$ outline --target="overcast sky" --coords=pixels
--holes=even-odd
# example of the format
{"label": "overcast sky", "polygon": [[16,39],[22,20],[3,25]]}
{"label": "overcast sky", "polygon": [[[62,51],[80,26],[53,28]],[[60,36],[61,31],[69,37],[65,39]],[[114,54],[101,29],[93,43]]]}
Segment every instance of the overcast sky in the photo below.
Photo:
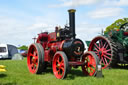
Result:
{"label": "overcast sky", "polygon": [[128,17],[128,0],[0,0],[0,43],[6,43],[16,45],[16,46],[21,45],[29,45],[33,42],[32,38],[37,36],[37,34],[44,31],[53,32],[55,28],[55,26],[59,26],[64,27],[65,24],[68,23],[68,14],[67,10],[72,8],[76,9],[76,30],[77,38],[81,38],[83,41],[88,40],[90,40],[96,36],[101,32],[101,29],[104,29],[116,20],[120,18]]}

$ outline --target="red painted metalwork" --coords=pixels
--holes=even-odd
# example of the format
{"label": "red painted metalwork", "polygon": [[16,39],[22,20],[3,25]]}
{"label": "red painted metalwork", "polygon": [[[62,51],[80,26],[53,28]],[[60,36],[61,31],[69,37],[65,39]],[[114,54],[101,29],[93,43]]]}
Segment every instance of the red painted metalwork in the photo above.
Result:
{"label": "red painted metalwork", "polygon": [[[85,66],[85,62],[80,60],[83,58],[83,54],[85,59],[85,57],[88,57],[88,55],[84,54],[84,50],[85,50],[83,42],[79,39],[76,39],[75,36],[76,36],[75,31],[75,25],[74,21],[70,20],[71,23],[69,24],[72,26],[68,27],[66,25],[64,29],[57,27],[55,27],[55,32],[50,33],[46,32],[45,32],[38,34],[38,36],[37,40],[35,44],[30,45],[27,58],[28,67],[30,72],[33,73],[41,73],[45,68],[47,66],[46,63],[48,64],[52,64],[53,72],[56,78],[61,79],[65,78],[67,74],[70,65],[70,67],[72,67]],[[74,18],[74,13],[72,13],[76,11],[72,10],[74,11],[68,11],[71,12],[70,17],[70,19]],[[96,55],[92,55],[88,58],[91,60],[91,58],[96,57],[97,57]],[[93,58],[91,62],[96,61],[98,60]],[[92,63],[88,63],[88,66],[92,65]],[[40,71],[41,67],[45,67],[42,70],[41,69]],[[94,74],[92,73],[93,74],[88,74],[91,76]],[[94,71],[96,71],[95,69]]]}
{"label": "red painted metalwork", "polygon": [[82,66],[83,73],[86,75],[88,75],[92,76],[96,73],[97,65],[98,62],[96,60],[94,56],[95,56],[95,54],[90,52],[87,52],[87,53],[83,55],[82,60],[82,62],[86,63],[83,65]]}
{"label": "red painted metalwork", "polygon": [[128,36],[128,32],[124,32],[124,35],[127,36]]}
{"label": "red painted metalwork", "polygon": [[88,49],[90,51],[94,51],[98,56],[100,60],[101,66],[102,64],[102,69],[106,68],[107,67],[108,67],[112,60],[112,53],[111,49],[112,49],[108,41],[103,37],[99,36],[99,37],[94,38],[91,42]]}
{"label": "red painted metalwork", "polygon": [[77,61],[72,61],[68,63],[70,64],[68,65],[73,66],[80,66],[85,65],[85,62],[79,62],[81,61],[75,62]]}
{"label": "red painted metalwork", "polygon": [[53,59],[53,72],[56,78],[61,79],[62,79],[66,76],[68,67],[67,66],[66,64],[68,64],[68,61],[66,56],[63,52],[59,52],[57,53],[56,53]]}
{"label": "red painted metalwork", "polygon": [[27,59],[28,68],[31,73],[36,73],[36,71],[38,67],[38,58],[37,47],[36,49],[35,45],[31,45],[28,52]]}

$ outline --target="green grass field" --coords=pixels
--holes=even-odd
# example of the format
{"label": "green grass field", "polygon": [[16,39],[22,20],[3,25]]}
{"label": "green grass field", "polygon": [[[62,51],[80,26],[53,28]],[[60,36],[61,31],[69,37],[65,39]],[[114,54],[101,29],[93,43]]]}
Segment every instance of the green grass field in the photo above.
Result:
{"label": "green grass field", "polygon": [[112,69],[106,70],[106,69],[102,71],[104,76],[104,78],[88,77],[83,75],[81,68],[76,69],[72,69],[70,73],[68,75],[66,79],[62,80],[56,79],[53,74],[52,71],[53,70],[49,68],[45,71],[48,71],[39,75],[37,75],[29,73],[27,66],[27,60],[25,59],[20,61],[8,60],[0,60],[0,65],[5,65],[6,67],[7,72],[0,72],[0,85],[128,85],[128,70],[126,69]]}

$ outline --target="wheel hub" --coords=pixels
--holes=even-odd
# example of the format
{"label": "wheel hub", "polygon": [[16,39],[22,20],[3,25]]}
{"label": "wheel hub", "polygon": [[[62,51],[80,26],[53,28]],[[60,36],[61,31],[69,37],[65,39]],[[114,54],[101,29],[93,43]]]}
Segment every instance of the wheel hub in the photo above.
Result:
{"label": "wheel hub", "polygon": [[60,64],[57,64],[58,67],[60,67]]}
{"label": "wheel hub", "polygon": [[36,61],[36,58],[34,57],[32,59],[32,61],[35,65]]}
{"label": "wheel hub", "polygon": [[99,51],[99,55],[101,56],[102,55],[102,51]]}

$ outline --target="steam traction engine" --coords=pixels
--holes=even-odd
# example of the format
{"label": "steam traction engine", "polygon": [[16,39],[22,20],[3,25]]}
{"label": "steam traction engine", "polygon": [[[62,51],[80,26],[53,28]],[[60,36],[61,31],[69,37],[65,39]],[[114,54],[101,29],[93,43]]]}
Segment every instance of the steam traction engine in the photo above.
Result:
{"label": "steam traction engine", "polygon": [[28,52],[27,59],[27,63],[29,71],[34,74],[38,74],[44,72],[47,66],[49,65],[46,65],[52,63],[53,72],[56,78],[61,79],[65,78],[68,72],[71,67],[75,67],[82,66],[82,70],[85,75],[89,75],[91,76],[95,75],[97,71],[98,59],[97,55],[93,52],[89,51],[85,53],[84,52],[85,49],[84,46],[83,42],[79,39],[76,39],[75,36],[76,36],[75,31],[75,10],[73,9],[69,10],[68,9],[69,14],[70,26],[65,26],[65,28],[56,27],[54,32],[51,33],[45,32],[38,34],[38,37],[36,43],[30,45]]}
{"label": "steam traction engine", "polygon": [[110,31],[110,32],[103,34],[105,35],[95,37],[91,42],[89,46],[89,50],[88,48],[89,51],[94,51],[98,56],[100,60],[100,62],[102,65],[102,67],[103,69],[107,67],[113,67],[117,66],[118,62],[120,64],[128,64],[128,23],[124,23],[126,24],[122,24],[119,29]]}

